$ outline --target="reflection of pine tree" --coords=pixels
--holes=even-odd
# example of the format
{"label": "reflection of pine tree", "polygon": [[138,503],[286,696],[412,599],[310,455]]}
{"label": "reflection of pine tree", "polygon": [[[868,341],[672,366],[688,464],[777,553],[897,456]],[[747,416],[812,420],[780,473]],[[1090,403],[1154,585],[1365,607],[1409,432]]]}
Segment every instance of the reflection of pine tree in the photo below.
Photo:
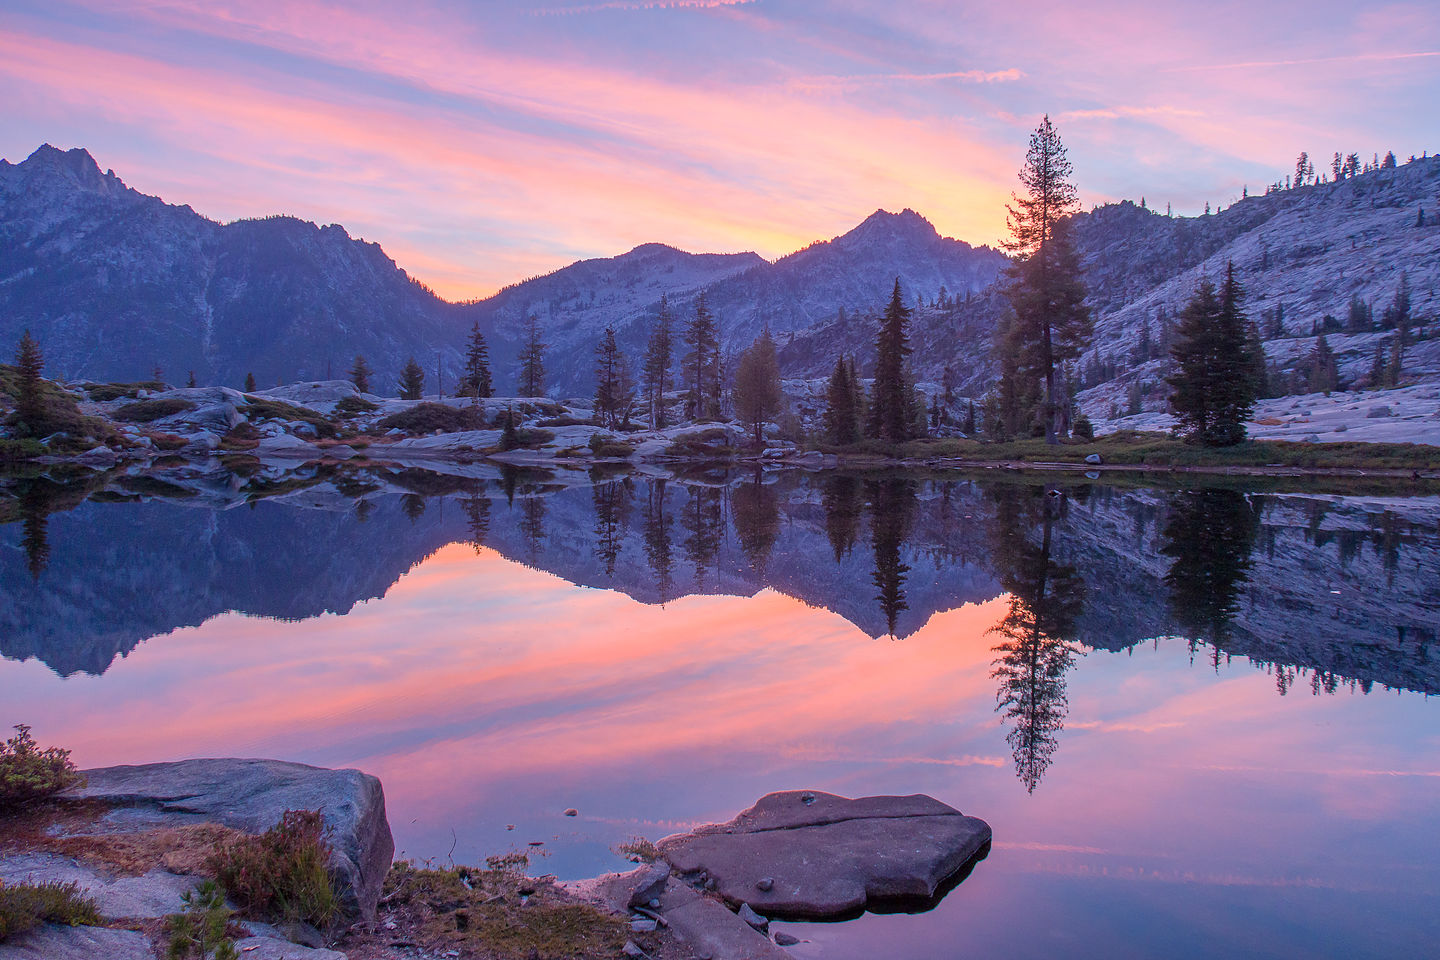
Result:
{"label": "reflection of pine tree", "polygon": [[23,532],[21,544],[27,559],[27,568],[33,579],[38,579],[48,564],[50,556],[50,547],[48,541],[48,516],[51,511],[52,495],[47,486],[39,482],[31,482],[18,499]]}
{"label": "reflection of pine tree", "polygon": [[[999,579],[1010,595],[1008,612],[992,631],[1005,639],[997,645],[992,678],[998,680],[997,707],[1010,727],[1006,738],[1011,747],[1018,776],[1032,794],[1052,762],[1068,710],[1066,678],[1078,649],[1072,640],[1075,622],[1083,608],[1084,584],[1074,567],[1057,564],[1052,558],[1053,528],[1058,509],[1052,497],[1042,494],[1037,504],[1031,491],[1013,487],[997,488],[995,555]],[[1040,511],[1041,542],[1036,546],[1025,536],[1026,512]]]}
{"label": "reflection of pine tree", "polygon": [[671,522],[665,512],[666,494],[666,483],[664,479],[657,479],[649,482],[643,531],[646,557],[656,579],[657,589],[662,603],[673,598],[672,549],[669,527]]}
{"label": "reflection of pine tree", "polygon": [[757,463],[751,483],[738,486],[731,495],[732,517],[739,545],[755,571],[763,578],[770,553],[778,536],[779,518],[778,498],[773,488],[763,483],[761,467]]}
{"label": "reflection of pine tree", "polygon": [[406,493],[401,496],[401,506],[403,512],[412,525],[416,523],[426,510],[425,498],[420,495],[413,493]]}
{"label": "reflection of pine tree", "polygon": [[1214,645],[1218,656],[1239,606],[1240,591],[1248,579],[1252,551],[1260,526],[1261,503],[1253,505],[1240,491],[1209,489],[1176,493],[1171,500],[1161,553],[1174,559],[1164,579],[1170,591],[1170,612],[1182,632],[1193,639],[1205,638]]}
{"label": "reflection of pine tree", "polygon": [[539,552],[546,535],[544,525],[547,509],[543,496],[529,496],[522,500],[522,515],[520,523],[520,530],[526,541],[529,560],[532,565],[537,561]]}
{"label": "reflection of pine tree", "polygon": [[592,499],[595,516],[594,532],[596,539],[594,550],[596,556],[604,563],[607,576],[613,576],[616,563],[621,548],[623,531],[626,527],[632,490],[627,480],[619,480],[606,483],[596,483],[592,488]]}
{"label": "reflection of pine tree", "polygon": [[896,477],[865,482],[867,499],[871,510],[871,540],[875,565],[872,581],[880,591],[876,598],[886,618],[888,633],[894,637],[898,615],[908,607],[904,593],[905,576],[911,568],[900,559],[900,551],[909,534],[914,511],[916,488],[915,481]]}
{"label": "reflection of pine tree", "polygon": [[472,497],[463,501],[463,509],[466,517],[469,542],[478,555],[488,535],[490,520],[490,501],[483,497]]}
{"label": "reflection of pine tree", "polygon": [[824,512],[827,535],[837,563],[852,550],[858,538],[860,519],[864,508],[860,480],[852,475],[832,473],[825,477],[821,500]]}
{"label": "reflection of pine tree", "polygon": [[714,565],[725,528],[722,492],[717,488],[696,486],[690,490],[690,498],[682,518],[682,525],[689,534],[683,543],[686,557],[693,564],[697,590],[703,590],[706,569]]}

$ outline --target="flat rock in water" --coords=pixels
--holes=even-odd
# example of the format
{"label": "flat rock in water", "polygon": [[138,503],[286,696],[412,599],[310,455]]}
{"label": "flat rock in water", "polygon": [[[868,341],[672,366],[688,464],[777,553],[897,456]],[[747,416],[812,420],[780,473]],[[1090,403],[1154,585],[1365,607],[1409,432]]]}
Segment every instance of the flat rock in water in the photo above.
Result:
{"label": "flat rock in water", "polygon": [[46,924],[17,936],[0,944],[0,960],[108,960],[154,960],[155,954],[147,937],[139,932],[86,926],[74,927]]}
{"label": "flat rock in water", "polygon": [[[789,791],[768,795],[728,823],[701,827],[691,833],[668,838],[659,845],[664,856],[680,875],[707,873],[728,903],[748,903],[765,916],[823,919],[863,910],[872,900],[927,899],[991,841],[990,825],[927,796],[847,798],[813,791]],[[761,879],[771,879],[770,890],[762,889]]]}
{"label": "flat rock in water", "polygon": [[356,770],[334,770],[264,759],[202,759],[177,762],[103,768],[85,771],[86,785],[66,792],[68,797],[100,800],[114,808],[100,822],[116,829],[143,829],[195,822],[214,822],[250,833],[261,833],[278,823],[287,810],[321,810],[332,848],[331,871],[337,877],[342,907],[348,918],[373,919],[381,885],[391,863],[394,847],[379,779]]}

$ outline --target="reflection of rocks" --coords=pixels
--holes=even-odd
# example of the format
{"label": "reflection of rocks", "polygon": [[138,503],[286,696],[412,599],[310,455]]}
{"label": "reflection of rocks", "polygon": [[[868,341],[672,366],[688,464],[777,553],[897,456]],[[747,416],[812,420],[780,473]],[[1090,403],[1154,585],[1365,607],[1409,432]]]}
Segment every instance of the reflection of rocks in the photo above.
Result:
{"label": "reflection of rocks", "polygon": [[682,875],[714,879],[716,892],[733,905],[749,904],[762,916],[826,919],[897,901],[924,901],[990,843],[991,827],[927,796],[848,798],[822,793],[791,791],[770,794],[726,824],[713,825],[661,841],[660,848],[667,861]]}
{"label": "reflection of rocks", "polygon": [[207,759],[86,770],[86,785],[67,791],[67,797],[104,802],[113,809],[101,819],[102,827],[124,830],[162,828],[197,822],[213,822],[250,833],[259,833],[277,824],[287,810],[322,810],[332,849],[331,865],[345,913],[353,918],[373,919],[382,883],[394,851],[381,785],[375,777],[353,770],[332,770],[272,760]]}

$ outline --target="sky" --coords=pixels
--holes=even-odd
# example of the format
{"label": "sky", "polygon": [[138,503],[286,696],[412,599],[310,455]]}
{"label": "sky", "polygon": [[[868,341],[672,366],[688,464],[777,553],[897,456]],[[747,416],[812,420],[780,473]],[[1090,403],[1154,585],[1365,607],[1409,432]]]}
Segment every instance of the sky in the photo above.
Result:
{"label": "sky", "polygon": [[755,251],[770,259],[848,230],[876,209],[918,209],[945,235],[991,244],[1005,235],[1005,210],[1031,129],[1048,112],[1068,146],[1085,204],[1128,198],[1190,214],[1283,178],[1302,149],[1323,160],[1336,151],[1407,155],[1440,149],[1440,14],[1432,3],[1153,3],[959,3],[936,0],[471,0],[292,0],[0,0],[0,156],[17,163],[42,143],[85,148],[132,186],[222,221],[280,213],[346,226],[353,235],[380,243],[400,265],[450,299],[472,298],[586,257],[611,256],[650,241],[699,252]]}

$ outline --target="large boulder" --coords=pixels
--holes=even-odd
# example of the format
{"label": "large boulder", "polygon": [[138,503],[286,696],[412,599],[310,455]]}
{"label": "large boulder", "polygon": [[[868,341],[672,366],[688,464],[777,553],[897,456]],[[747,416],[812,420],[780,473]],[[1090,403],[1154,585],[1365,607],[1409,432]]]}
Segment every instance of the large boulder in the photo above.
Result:
{"label": "large boulder", "polygon": [[728,823],[702,827],[690,833],[667,838],[658,845],[664,857],[679,874],[713,879],[716,891],[731,905],[749,904],[763,916],[822,919],[848,915],[877,902],[927,899],[989,846],[990,826],[928,796],[847,798],[815,791],[789,791],[769,794]]}
{"label": "large boulder", "polygon": [[260,833],[277,824],[287,810],[321,810],[333,851],[330,865],[348,919],[373,919],[380,890],[395,849],[386,816],[383,789],[378,779],[357,770],[332,770],[295,763],[260,759],[200,759],[176,762],[110,767],[85,771],[86,785],[67,791],[69,798],[100,800],[112,809],[102,818],[101,829],[141,829],[209,821],[250,833]]}

